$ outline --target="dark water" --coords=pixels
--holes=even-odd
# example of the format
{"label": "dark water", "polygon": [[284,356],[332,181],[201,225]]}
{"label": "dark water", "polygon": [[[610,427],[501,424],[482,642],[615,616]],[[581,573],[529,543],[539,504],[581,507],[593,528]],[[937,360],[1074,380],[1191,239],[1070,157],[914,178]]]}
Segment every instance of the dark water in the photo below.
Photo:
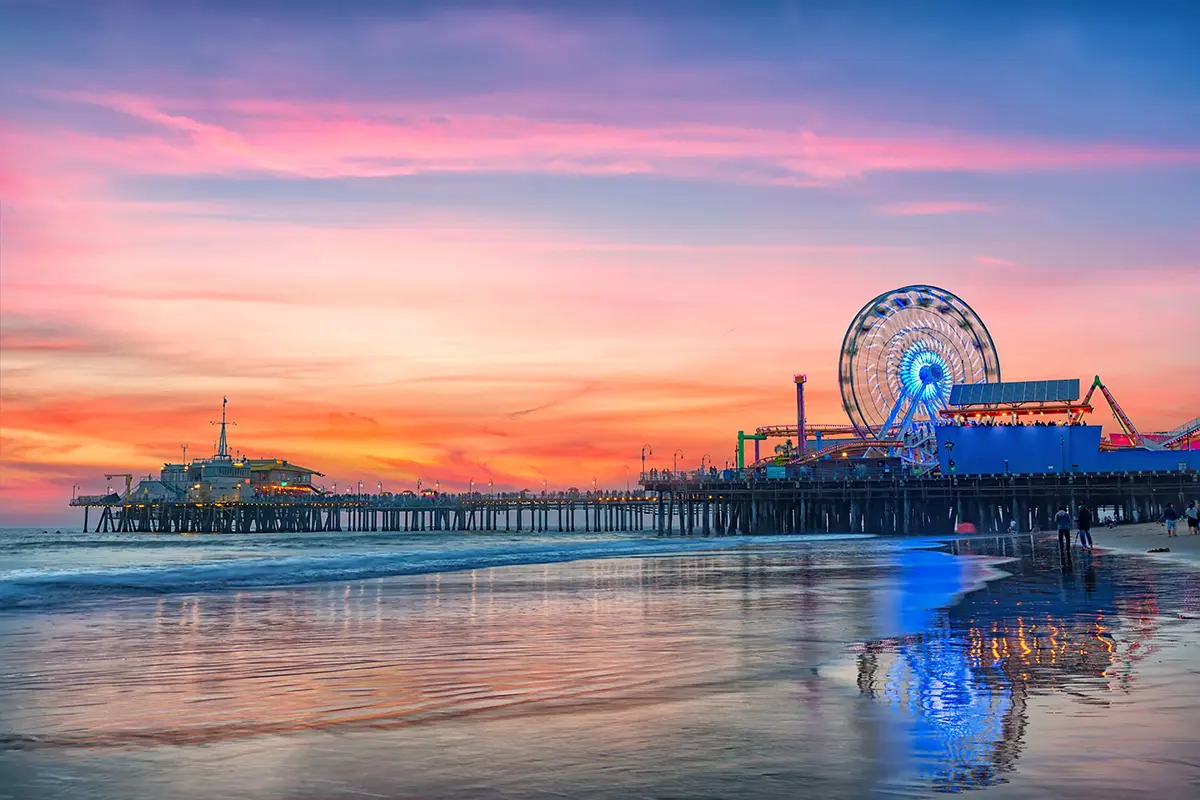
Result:
{"label": "dark water", "polygon": [[767,538],[744,541],[631,540],[614,537],[323,534],[297,537],[111,536],[101,544],[80,535],[0,532],[0,798],[104,798],[914,797],[969,790],[989,797],[1200,798],[1200,573],[1143,558],[1109,555],[1060,561],[1054,544],[1025,538],[959,541],[939,552],[916,540]]}

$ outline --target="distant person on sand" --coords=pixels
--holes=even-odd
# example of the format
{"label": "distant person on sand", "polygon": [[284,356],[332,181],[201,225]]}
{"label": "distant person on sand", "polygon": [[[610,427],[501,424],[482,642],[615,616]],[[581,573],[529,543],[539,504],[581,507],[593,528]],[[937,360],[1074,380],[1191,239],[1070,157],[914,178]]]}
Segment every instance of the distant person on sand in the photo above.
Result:
{"label": "distant person on sand", "polygon": [[1065,506],[1060,508],[1055,517],[1055,522],[1058,532],[1060,550],[1065,549],[1069,549],[1071,536],[1071,526],[1072,520],[1070,515]]}
{"label": "distant person on sand", "polygon": [[1195,501],[1190,503],[1185,511],[1185,516],[1187,519],[1189,533],[1193,535],[1200,535],[1200,510]]}
{"label": "distant person on sand", "polygon": [[1079,536],[1082,547],[1088,550],[1094,549],[1090,530],[1093,520],[1091,511],[1081,504],[1078,510],[1076,522],[1079,532]]}
{"label": "distant person on sand", "polygon": [[1167,535],[1170,537],[1176,536],[1175,531],[1178,517],[1178,513],[1173,507],[1172,503],[1167,502],[1163,515],[1167,531]]}

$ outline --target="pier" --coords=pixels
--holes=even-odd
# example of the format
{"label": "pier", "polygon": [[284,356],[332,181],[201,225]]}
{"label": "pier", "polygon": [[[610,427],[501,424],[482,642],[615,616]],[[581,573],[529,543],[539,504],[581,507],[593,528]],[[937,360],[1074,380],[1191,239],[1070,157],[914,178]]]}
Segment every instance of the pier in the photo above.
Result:
{"label": "pier", "polygon": [[1014,519],[1021,531],[1050,529],[1057,508],[1092,507],[1098,522],[1111,514],[1119,523],[1158,520],[1167,501],[1181,508],[1200,495],[1200,472],[1177,471],[1140,473],[954,476],[877,476],[811,480],[726,479],[722,477],[659,475],[641,481],[645,492],[541,496],[444,495],[434,498],[355,496],[250,499],[233,502],[131,502],[109,497],[77,497],[71,505],[84,508],[84,530],[127,532],[230,533],[338,531],[410,531],[651,532],[661,536],[712,536],[801,533],[948,534],[967,522],[981,532],[1003,532]]}
{"label": "pier", "polygon": [[630,492],[626,494],[551,495],[543,497],[448,495],[432,498],[342,495],[299,498],[256,498],[225,502],[141,502],[102,497],[77,497],[70,505],[84,508],[83,530],[87,532],[94,519],[94,532],[231,533],[341,531],[498,531],[561,532],[642,531],[654,529],[658,498]]}
{"label": "pier", "polygon": [[1102,519],[1111,514],[1118,523],[1156,521],[1168,501],[1181,508],[1200,495],[1200,473],[1193,471],[1137,473],[1089,473],[916,477],[900,475],[820,480],[773,480],[727,481],[716,479],[653,480],[642,482],[646,489],[659,495],[656,531],[662,535],[750,535],[764,533],[810,533],[953,534],[963,522],[973,524],[979,532],[1002,532],[1015,519],[1020,531],[1051,530],[1056,509],[1064,506],[1074,511],[1081,504],[1092,509],[1099,527]]}

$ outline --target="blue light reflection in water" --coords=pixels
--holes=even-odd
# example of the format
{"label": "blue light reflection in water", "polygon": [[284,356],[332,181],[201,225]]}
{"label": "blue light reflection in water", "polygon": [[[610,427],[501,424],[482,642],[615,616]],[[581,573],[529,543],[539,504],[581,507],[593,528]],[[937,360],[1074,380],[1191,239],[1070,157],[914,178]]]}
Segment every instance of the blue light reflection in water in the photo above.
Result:
{"label": "blue light reflection in water", "polygon": [[[1060,696],[1068,704],[1054,723],[1058,737],[1093,736],[1097,711],[1134,705],[1127,700],[1161,637],[1161,601],[1196,610],[1195,573],[1185,574],[1179,585],[1131,577],[1144,566],[1135,561],[1103,562],[1091,556],[1061,559],[1029,540],[1026,553],[1016,543],[1009,554],[1022,556],[1012,561],[939,559],[937,554],[918,551],[903,552],[885,590],[878,592],[880,629],[899,628],[917,633],[862,641],[857,648],[858,689],[890,711],[889,761],[896,784],[953,792],[1011,782],[1022,771],[1017,761],[1029,748],[1030,698]],[[998,565],[1013,578],[979,584],[965,571]],[[998,556],[996,545],[978,541],[952,545],[960,553]],[[978,587],[953,604],[938,597],[956,584]],[[1143,739],[1155,726],[1144,712],[1137,719]],[[1185,611],[1178,619],[1185,629],[1195,617]],[[1196,685],[1194,679],[1177,675],[1174,680]],[[1043,726],[1056,717],[1040,716]],[[1137,747],[1163,747],[1142,741]],[[1124,770],[1131,755],[1122,752]]]}

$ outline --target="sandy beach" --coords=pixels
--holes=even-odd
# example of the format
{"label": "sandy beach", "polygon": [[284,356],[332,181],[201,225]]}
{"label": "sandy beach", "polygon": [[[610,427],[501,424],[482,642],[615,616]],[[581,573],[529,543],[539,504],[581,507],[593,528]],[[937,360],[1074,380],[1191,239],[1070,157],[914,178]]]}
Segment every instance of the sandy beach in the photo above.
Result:
{"label": "sandy beach", "polygon": [[[1093,529],[1092,533],[1096,548],[1126,553],[1141,553],[1172,560],[1185,561],[1200,567],[1200,535],[1190,535],[1185,520],[1181,520],[1175,537],[1168,538],[1165,525],[1157,523],[1143,523],[1119,526],[1113,529],[1102,527]],[[1171,552],[1161,553],[1149,553],[1156,548],[1169,548]],[[1074,541],[1078,543],[1078,536],[1076,532]]]}

